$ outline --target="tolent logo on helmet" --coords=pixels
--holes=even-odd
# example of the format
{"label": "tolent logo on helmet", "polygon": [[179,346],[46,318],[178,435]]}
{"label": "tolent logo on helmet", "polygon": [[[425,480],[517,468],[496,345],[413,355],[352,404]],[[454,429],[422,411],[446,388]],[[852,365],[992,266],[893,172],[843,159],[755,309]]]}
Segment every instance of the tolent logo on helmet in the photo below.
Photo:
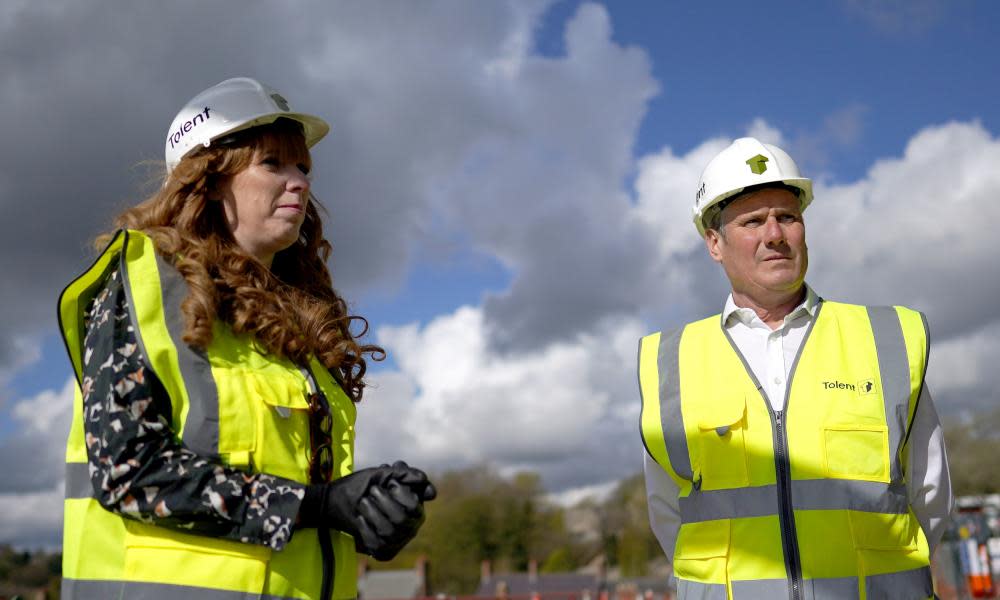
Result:
{"label": "tolent logo on helmet", "polygon": [[767,169],[768,158],[760,154],[758,154],[746,161],[746,163],[754,174],[763,174]]}
{"label": "tolent logo on helmet", "polygon": [[179,125],[177,130],[169,135],[168,139],[172,148],[181,140],[183,136],[199,124],[210,118],[210,107],[206,106],[203,111],[198,113],[192,118]]}

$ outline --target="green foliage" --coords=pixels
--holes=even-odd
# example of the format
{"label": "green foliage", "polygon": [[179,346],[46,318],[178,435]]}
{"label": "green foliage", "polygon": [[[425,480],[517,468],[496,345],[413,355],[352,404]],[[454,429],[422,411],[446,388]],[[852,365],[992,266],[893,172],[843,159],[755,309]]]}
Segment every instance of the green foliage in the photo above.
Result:
{"label": "green foliage", "polygon": [[611,567],[618,566],[624,576],[648,575],[648,562],[662,554],[649,527],[644,482],[641,473],[623,480],[605,502],[586,501],[577,508],[595,516],[596,541],[587,541],[567,529],[565,510],[546,501],[542,482],[537,474],[524,472],[507,479],[485,466],[446,473],[432,477],[439,492],[438,498],[427,505],[427,519],[417,538],[393,562],[370,565],[374,568],[404,569],[412,567],[419,555],[426,555],[430,565],[429,582],[432,593],[469,594],[475,591],[479,582],[481,561],[490,560],[494,573],[527,571],[530,559],[538,560],[543,573],[570,572],[603,554]]}
{"label": "green foliage", "polygon": [[8,545],[0,545],[0,582],[12,584],[23,588],[43,590],[52,588],[56,590],[55,596],[48,592],[48,597],[58,598],[59,576],[61,572],[61,554],[55,553],[19,551]]}
{"label": "green foliage", "polygon": [[996,476],[996,458],[1000,453],[1000,409],[996,409],[988,413],[979,415],[965,422],[949,421],[944,422],[944,432],[954,493],[958,495],[1000,493],[1000,480]]}
{"label": "green foliage", "polygon": [[486,466],[450,472],[432,477],[438,490],[438,498],[426,506],[427,518],[419,534],[395,560],[371,568],[410,568],[419,555],[425,555],[431,566],[429,576],[431,589],[436,593],[463,594],[473,593],[478,585],[482,560],[490,560],[494,571],[526,571],[530,560],[534,558],[548,565],[548,557],[561,548],[563,556],[555,558],[553,564],[575,567],[581,552],[573,546],[573,541],[564,526],[562,509],[545,501],[541,478],[535,473],[520,473],[508,479]]}
{"label": "green foliage", "polygon": [[560,573],[571,572],[578,566],[572,557],[570,549],[566,547],[560,547],[550,553],[540,568],[541,573]]}
{"label": "green foliage", "polygon": [[611,565],[620,567],[623,577],[641,576],[649,574],[647,566],[650,560],[660,555],[661,550],[649,526],[644,479],[640,473],[621,481],[609,498],[600,508],[602,515],[602,534],[604,551]]}

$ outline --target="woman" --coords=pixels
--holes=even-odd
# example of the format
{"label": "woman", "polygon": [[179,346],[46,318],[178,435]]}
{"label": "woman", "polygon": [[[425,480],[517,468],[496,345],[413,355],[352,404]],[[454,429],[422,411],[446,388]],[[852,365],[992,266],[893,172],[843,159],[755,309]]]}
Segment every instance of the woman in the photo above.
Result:
{"label": "woman", "polygon": [[330,250],[310,187],[310,148],[330,130],[323,119],[291,111],[282,95],[250,78],[224,80],[193,98],[174,119],[165,142],[167,175],[162,188],[151,198],[118,216],[119,231],[98,238],[105,248],[93,266],[67,287],[60,299],[60,323],[79,384],[68,445],[64,535],[63,598],[352,598],[356,596],[355,550],[389,560],[412,538],[423,521],[422,503],[436,495],[424,473],[401,462],[352,473],[354,406],[362,397],[367,357],[381,358],[382,348],[359,344],[349,327],[355,319],[332,287],[326,263]]}

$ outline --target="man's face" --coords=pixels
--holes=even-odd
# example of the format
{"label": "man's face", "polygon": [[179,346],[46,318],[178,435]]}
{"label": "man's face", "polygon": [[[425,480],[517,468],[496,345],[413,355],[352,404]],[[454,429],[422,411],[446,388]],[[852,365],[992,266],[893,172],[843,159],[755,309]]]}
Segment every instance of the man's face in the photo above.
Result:
{"label": "man's face", "polygon": [[723,266],[735,292],[747,295],[752,298],[767,299],[798,291],[803,283],[808,264],[807,248],[805,242],[805,231],[798,197],[787,189],[764,188],[742,196],[723,209],[721,232],[710,230],[706,232],[706,244],[712,258]]}

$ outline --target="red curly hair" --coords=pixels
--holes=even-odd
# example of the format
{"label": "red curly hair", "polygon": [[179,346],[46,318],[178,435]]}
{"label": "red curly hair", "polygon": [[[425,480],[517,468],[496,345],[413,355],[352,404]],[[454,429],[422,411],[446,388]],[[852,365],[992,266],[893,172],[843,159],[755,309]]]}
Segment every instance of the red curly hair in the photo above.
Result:
{"label": "red curly hair", "polygon": [[[275,255],[270,270],[245,252],[236,243],[225,220],[222,203],[217,200],[217,189],[222,180],[249,167],[257,152],[274,152],[280,161],[311,164],[300,125],[284,118],[275,123],[246,130],[188,155],[170,172],[160,190],[143,202],[122,212],[115,220],[116,226],[142,231],[151,237],[158,252],[176,267],[191,289],[181,306],[185,321],[184,342],[204,350],[212,340],[212,323],[217,319],[229,324],[235,333],[251,335],[272,353],[304,365],[311,354],[332,372],[352,401],[359,402],[365,385],[366,355],[376,361],[384,359],[384,350],[377,345],[361,344],[356,340],[367,332],[368,324],[363,317],[350,315],[345,300],[332,288],[332,279],[326,264],[333,248],[323,235],[317,200],[312,195],[296,243]],[[94,244],[102,248],[113,234],[103,234]],[[349,329],[356,322],[362,325],[355,335]]]}

